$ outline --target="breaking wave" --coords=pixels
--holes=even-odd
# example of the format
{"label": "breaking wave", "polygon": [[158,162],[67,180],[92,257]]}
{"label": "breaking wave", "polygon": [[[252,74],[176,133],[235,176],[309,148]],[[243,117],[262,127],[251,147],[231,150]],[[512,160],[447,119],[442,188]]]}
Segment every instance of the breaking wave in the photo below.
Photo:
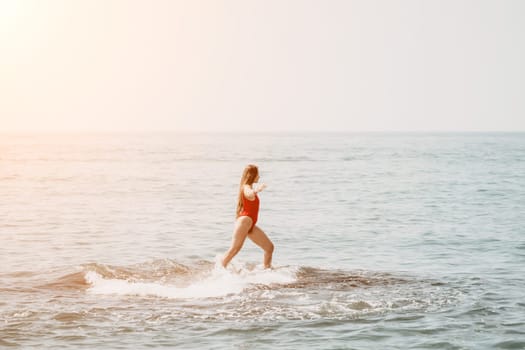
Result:
{"label": "breaking wave", "polygon": [[291,283],[296,280],[296,267],[285,267],[274,269],[264,269],[259,266],[245,266],[238,268],[223,269],[217,262],[215,265],[203,263],[198,268],[192,268],[174,263],[173,269],[168,269],[151,274],[144,271],[132,273],[128,270],[114,269],[102,269],[98,265],[96,269],[85,272],[85,279],[89,286],[88,292],[99,294],[134,295],[143,296],[151,296],[167,298],[180,298],[185,299],[219,297],[232,294],[238,294],[250,288],[255,288],[263,286],[269,287],[281,284]]}

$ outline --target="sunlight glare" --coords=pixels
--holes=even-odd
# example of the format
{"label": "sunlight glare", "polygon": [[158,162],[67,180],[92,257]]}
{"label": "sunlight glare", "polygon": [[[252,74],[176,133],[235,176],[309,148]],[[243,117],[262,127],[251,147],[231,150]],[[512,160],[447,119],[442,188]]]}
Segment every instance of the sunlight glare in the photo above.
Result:
{"label": "sunlight glare", "polygon": [[11,23],[15,22],[17,17],[20,13],[21,3],[15,0],[0,0],[0,24],[2,27],[6,26]]}

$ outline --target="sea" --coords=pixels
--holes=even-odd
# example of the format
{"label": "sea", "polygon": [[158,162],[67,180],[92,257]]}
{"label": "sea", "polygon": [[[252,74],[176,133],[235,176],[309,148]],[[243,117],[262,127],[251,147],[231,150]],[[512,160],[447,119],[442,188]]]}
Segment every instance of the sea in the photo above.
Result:
{"label": "sea", "polygon": [[[0,348],[46,349],[525,349],[525,133],[133,133],[0,133]],[[249,240],[225,270],[218,262],[231,243],[240,177],[246,164],[256,164],[267,187],[259,196],[261,201],[258,225],[274,243],[273,269],[262,268],[263,251]]]}

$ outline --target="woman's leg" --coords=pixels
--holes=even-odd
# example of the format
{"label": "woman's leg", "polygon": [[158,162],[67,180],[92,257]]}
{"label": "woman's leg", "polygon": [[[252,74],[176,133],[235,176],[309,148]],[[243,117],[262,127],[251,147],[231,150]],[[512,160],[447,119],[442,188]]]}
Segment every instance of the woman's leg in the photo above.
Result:
{"label": "woman's leg", "polygon": [[256,225],[248,236],[253,242],[264,250],[264,264],[265,268],[271,268],[272,256],[274,250],[274,246],[272,242],[264,232]]}
{"label": "woman's leg", "polygon": [[237,219],[234,230],[230,249],[226,252],[222,260],[222,266],[226,267],[236,254],[239,252],[243,245],[249,230],[253,222],[251,218],[246,216],[242,216]]}

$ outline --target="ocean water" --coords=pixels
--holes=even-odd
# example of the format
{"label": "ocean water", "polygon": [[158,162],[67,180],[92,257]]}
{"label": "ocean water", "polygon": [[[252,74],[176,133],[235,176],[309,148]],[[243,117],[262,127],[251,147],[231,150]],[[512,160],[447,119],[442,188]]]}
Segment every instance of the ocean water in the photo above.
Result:
{"label": "ocean water", "polygon": [[[0,134],[0,348],[77,349],[140,349],[144,348],[233,349],[525,349],[525,133],[218,134],[105,134]],[[239,179],[245,164],[256,163],[267,189],[262,193],[259,225],[275,243],[274,270],[261,269],[262,252],[249,240],[226,271],[216,263],[230,244]]]}

